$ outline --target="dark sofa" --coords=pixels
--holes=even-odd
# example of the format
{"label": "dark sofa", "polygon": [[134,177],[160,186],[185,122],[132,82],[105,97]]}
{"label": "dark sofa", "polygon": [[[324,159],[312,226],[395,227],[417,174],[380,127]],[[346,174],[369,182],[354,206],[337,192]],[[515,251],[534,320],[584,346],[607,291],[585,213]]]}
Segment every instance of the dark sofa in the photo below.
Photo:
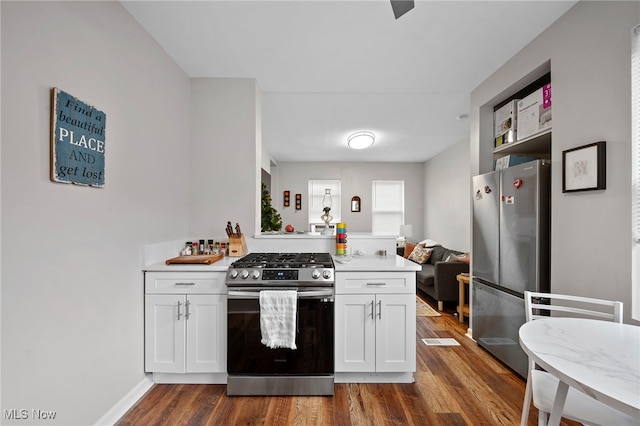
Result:
{"label": "dark sofa", "polygon": [[[438,309],[443,310],[444,302],[458,302],[459,296],[459,284],[456,277],[459,274],[464,272],[469,273],[469,258],[467,254],[438,245],[431,247],[433,250],[426,263],[422,264],[422,270],[416,273],[416,283],[418,288],[437,301]],[[408,259],[416,244],[407,243],[403,256]]]}

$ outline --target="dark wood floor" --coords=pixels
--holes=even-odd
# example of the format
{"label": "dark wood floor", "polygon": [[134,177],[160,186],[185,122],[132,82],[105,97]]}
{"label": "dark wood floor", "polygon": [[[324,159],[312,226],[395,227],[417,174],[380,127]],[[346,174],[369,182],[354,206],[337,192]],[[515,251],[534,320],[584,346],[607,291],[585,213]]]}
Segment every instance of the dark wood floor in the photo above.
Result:
{"label": "dark wood floor", "polygon": [[[465,335],[468,324],[460,324],[451,306],[441,317],[417,317],[417,370],[413,384],[336,384],[334,397],[227,397],[225,385],[154,385],[141,400],[121,418],[117,425],[368,425],[519,425],[525,381],[490,355]],[[436,347],[424,345],[421,338],[454,337],[461,346]],[[537,411],[532,406],[528,426],[537,425]],[[577,425],[563,421],[562,425]]]}

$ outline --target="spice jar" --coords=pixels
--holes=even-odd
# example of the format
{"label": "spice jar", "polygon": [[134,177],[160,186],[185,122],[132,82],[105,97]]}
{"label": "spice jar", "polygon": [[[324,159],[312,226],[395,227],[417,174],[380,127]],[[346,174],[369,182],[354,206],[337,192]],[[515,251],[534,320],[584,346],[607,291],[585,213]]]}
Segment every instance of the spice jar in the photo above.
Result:
{"label": "spice jar", "polygon": [[185,246],[181,253],[181,255],[191,255],[192,251],[192,243],[191,241],[187,241],[185,244]]}

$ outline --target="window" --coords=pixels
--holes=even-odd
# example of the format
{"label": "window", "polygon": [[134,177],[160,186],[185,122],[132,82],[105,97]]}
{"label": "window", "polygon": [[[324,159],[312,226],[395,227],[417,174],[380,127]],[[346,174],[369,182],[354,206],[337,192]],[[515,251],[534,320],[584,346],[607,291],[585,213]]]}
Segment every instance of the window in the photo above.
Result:
{"label": "window", "polygon": [[372,183],[372,233],[375,235],[399,235],[400,226],[404,224],[404,181],[373,180]]}
{"label": "window", "polygon": [[337,223],[341,221],[341,180],[308,180],[308,187],[309,200],[308,213],[308,218],[309,224],[324,224],[321,218],[323,214],[323,198],[325,194],[325,189],[330,189],[332,204],[330,214],[333,218],[329,223]]}
{"label": "window", "polygon": [[640,24],[633,29],[632,39],[631,75],[632,127],[631,131],[632,139],[632,216],[633,220],[632,227],[633,238],[632,277],[632,317],[637,320],[640,320]]}

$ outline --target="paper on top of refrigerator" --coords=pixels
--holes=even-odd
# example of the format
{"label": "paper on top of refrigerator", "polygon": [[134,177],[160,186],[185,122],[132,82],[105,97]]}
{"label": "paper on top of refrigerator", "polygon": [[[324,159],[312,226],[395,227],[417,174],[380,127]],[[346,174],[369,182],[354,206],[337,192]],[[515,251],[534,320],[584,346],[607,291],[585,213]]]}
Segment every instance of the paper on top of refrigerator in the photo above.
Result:
{"label": "paper on top of refrigerator", "polygon": [[496,160],[495,163],[494,170],[502,170],[516,165],[521,164],[528,162],[537,160],[537,158],[525,156],[515,155],[507,155]]}

